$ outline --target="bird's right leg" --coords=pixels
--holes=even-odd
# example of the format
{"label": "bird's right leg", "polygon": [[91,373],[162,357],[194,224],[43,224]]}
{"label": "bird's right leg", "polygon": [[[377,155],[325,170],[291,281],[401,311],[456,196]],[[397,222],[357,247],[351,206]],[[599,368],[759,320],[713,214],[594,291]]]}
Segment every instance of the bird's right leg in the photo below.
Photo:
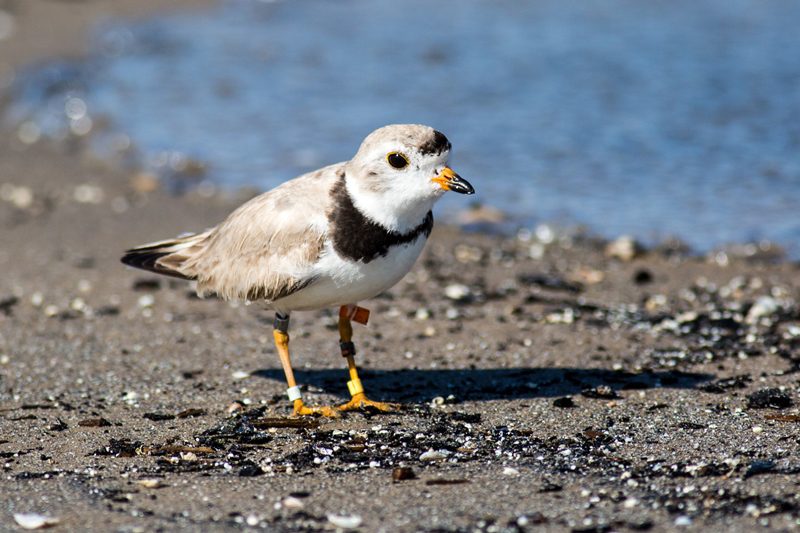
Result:
{"label": "bird's right leg", "polygon": [[304,405],[300,389],[297,385],[294,377],[289,350],[289,341],[288,328],[290,320],[289,314],[283,315],[276,313],[273,334],[277,351],[281,361],[288,385],[287,394],[293,405],[295,415],[320,415],[328,417],[335,417],[339,416],[337,411],[332,408],[327,406],[311,407]]}

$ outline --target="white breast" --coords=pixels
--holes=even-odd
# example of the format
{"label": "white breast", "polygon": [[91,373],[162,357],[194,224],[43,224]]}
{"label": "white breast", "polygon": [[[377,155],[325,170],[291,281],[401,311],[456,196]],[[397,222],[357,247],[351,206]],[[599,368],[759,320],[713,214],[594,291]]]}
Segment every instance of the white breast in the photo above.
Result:
{"label": "white breast", "polygon": [[367,263],[351,261],[343,258],[337,254],[329,242],[319,260],[312,270],[317,279],[306,288],[273,303],[271,307],[284,312],[331,307],[353,303],[374,297],[397,283],[412,267],[424,247],[427,237],[423,234],[413,242],[392,247],[386,257],[379,257]]}

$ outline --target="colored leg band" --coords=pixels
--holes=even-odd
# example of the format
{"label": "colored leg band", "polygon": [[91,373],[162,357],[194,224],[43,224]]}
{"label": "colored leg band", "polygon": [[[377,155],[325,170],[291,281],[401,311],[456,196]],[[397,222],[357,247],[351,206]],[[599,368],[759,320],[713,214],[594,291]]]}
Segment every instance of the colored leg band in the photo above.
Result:
{"label": "colored leg band", "polygon": [[288,333],[288,329],[290,320],[290,316],[281,316],[276,314],[274,325],[274,329],[275,329],[284,333]]}
{"label": "colored leg band", "polygon": [[365,308],[357,306],[342,306],[340,309],[340,318],[347,318],[362,325],[366,325],[368,322],[370,311]]}
{"label": "colored leg band", "polygon": [[279,348],[279,350],[282,345],[288,349],[289,336],[288,333],[281,331],[277,329],[273,329],[273,335],[274,339]]}
{"label": "colored leg band", "polygon": [[356,351],[355,346],[353,342],[344,341],[340,341],[340,347],[341,353],[343,357],[356,356]]}
{"label": "colored leg band", "polygon": [[302,395],[299,386],[295,386],[287,389],[287,393],[289,400],[293,402],[293,401],[297,400],[302,399]]}
{"label": "colored leg band", "polygon": [[355,396],[360,393],[364,393],[364,390],[360,379],[356,379],[347,382],[347,386],[351,396]]}

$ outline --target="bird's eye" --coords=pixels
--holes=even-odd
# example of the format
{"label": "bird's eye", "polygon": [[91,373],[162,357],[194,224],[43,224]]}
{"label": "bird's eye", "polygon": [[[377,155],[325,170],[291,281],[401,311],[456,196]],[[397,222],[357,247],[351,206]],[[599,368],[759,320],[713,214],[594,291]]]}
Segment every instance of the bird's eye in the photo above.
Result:
{"label": "bird's eye", "polygon": [[388,162],[393,168],[398,169],[402,169],[409,165],[408,158],[404,154],[397,152],[390,152],[386,157]]}

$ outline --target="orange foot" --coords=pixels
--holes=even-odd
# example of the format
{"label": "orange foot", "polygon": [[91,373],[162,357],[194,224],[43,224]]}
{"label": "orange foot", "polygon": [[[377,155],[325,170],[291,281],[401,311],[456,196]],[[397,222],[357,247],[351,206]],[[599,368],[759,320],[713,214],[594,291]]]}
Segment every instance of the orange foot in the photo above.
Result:
{"label": "orange foot", "polygon": [[319,406],[311,407],[304,405],[302,400],[296,400],[294,403],[294,416],[321,416],[329,418],[338,418],[340,415],[336,408],[328,406]]}
{"label": "orange foot", "polygon": [[367,398],[363,392],[354,395],[350,401],[337,407],[338,411],[350,411],[362,409],[370,407],[382,412],[392,412],[400,409],[400,405],[373,401]]}

